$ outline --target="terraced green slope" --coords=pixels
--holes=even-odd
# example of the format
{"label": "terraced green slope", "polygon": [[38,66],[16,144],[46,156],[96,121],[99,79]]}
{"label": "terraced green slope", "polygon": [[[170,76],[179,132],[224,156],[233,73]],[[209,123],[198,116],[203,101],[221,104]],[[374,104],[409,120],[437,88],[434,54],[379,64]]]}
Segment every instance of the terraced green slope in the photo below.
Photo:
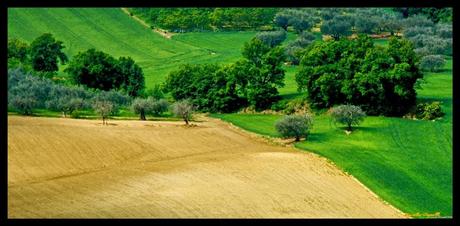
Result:
{"label": "terraced green slope", "polygon": [[138,22],[132,19],[119,8],[9,8],[8,13],[8,37],[15,37],[29,42],[38,36],[46,32],[51,33],[58,39],[63,41],[66,47],[65,52],[71,57],[80,51],[90,48],[96,48],[117,57],[122,56],[131,56],[143,68],[146,79],[146,86],[150,87],[163,81],[168,72],[174,69],[179,65],[185,63],[229,62],[239,57],[243,43],[250,39],[255,34],[251,32],[205,33],[193,33],[175,36],[171,39],[166,39]]}

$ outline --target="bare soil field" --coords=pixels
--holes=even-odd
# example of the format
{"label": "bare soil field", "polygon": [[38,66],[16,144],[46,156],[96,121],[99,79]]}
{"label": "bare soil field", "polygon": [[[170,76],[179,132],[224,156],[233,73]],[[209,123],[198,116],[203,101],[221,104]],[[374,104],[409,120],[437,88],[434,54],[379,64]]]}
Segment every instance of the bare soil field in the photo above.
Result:
{"label": "bare soil field", "polygon": [[192,127],[184,127],[182,122],[125,121],[109,121],[110,125],[102,126],[100,120],[83,120],[8,116],[8,218],[200,218],[336,218],[402,218],[404,214],[382,201],[352,177],[342,172],[324,158],[288,147],[276,146],[250,136],[218,120],[206,118]]}

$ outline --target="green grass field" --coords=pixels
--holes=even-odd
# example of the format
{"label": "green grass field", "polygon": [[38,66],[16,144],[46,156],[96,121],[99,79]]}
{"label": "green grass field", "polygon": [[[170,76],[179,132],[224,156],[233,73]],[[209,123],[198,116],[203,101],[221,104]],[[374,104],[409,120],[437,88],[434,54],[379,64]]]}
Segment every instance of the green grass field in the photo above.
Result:
{"label": "green grass field", "polygon": [[211,62],[224,63],[231,62],[238,58],[243,44],[254,36],[255,32],[191,33],[176,35],[171,39],[166,39],[132,19],[119,8],[8,8],[8,37],[21,39],[28,42],[46,32],[51,33],[59,40],[64,42],[66,54],[71,57],[81,51],[92,48],[104,51],[116,57],[123,56],[130,56],[143,68],[145,76],[147,89],[154,85],[163,82],[168,73],[184,63],[202,63]]}
{"label": "green grass field", "polygon": [[[428,73],[424,76],[426,81],[418,91],[418,98],[422,100],[438,100],[443,102],[443,110],[446,114],[442,120],[436,121],[427,121],[385,117],[367,117],[363,123],[350,135],[346,135],[343,128],[335,126],[327,115],[319,115],[314,118],[314,125],[308,140],[297,143],[296,147],[322,155],[331,160],[341,168],[354,176],[382,198],[403,211],[415,216],[440,212],[441,216],[452,216],[452,68],[452,60],[448,59],[445,70],[438,73]],[[220,118],[244,129],[267,136],[280,137],[274,127],[274,122],[283,116],[279,115],[246,114],[212,114],[211,116]]]}

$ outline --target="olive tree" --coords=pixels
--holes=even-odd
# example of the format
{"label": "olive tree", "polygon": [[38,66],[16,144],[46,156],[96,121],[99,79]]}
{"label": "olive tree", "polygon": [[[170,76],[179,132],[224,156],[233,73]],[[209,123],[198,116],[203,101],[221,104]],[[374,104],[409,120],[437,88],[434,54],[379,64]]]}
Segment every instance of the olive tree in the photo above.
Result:
{"label": "olive tree", "polygon": [[188,125],[190,120],[191,120],[194,110],[194,108],[192,104],[187,100],[182,100],[173,104],[172,109],[173,112],[175,116],[180,117],[185,121],[186,125]]}
{"label": "olive tree", "polygon": [[109,101],[102,101],[96,100],[93,104],[92,106],[94,110],[97,114],[101,116],[103,123],[103,125],[107,125],[107,123],[106,121],[109,116],[110,115],[112,114],[114,107],[113,103]]}
{"label": "olive tree", "polygon": [[11,106],[21,114],[26,115],[30,115],[32,114],[32,110],[37,106],[37,100],[33,96],[27,95],[19,95],[12,97],[9,102],[10,106]]}
{"label": "olive tree", "polygon": [[280,12],[276,14],[274,19],[274,23],[278,26],[284,29],[286,31],[289,24],[289,18],[290,16],[283,12]]}
{"label": "olive tree", "polygon": [[307,138],[309,131],[312,127],[313,123],[313,118],[309,115],[287,115],[282,118],[275,123],[275,127],[278,132],[283,136],[281,137],[287,138],[294,137],[296,142],[301,140],[299,139],[303,137]]}
{"label": "olive tree", "polygon": [[442,69],[445,64],[445,60],[443,56],[441,55],[428,55],[421,58],[420,65],[421,69],[428,71],[435,72],[440,71],[438,70]]}
{"label": "olive tree", "polygon": [[346,104],[348,105],[342,105],[332,108],[330,112],[333,120],[335,123],[339,123],[347,126],[347,131],[352,131],[352,125],[359,125],[364,119],[366,115],[359,106],[351,105]]}
{"label": "olive tree", "polygon": [[371,34],[375,32],[377,27],[378,27],[379,22],[378,18],[374,17],[363,17],[363,15],[359,14],[355,17],[355,27],[356,31],[360,33]]}
{"label": "olive tree", "polygon": [[67,115],[71,115],[73,112],[83,108],[84,104],[84,102],[82,98],[76,98],[69,96],[64,96],[56,98],[46,102],[46,105],[47,109],[62,111],[64,117],[66,119]]}
{"label": "olive tree", "polygon": [[150,111],[154,116],[159,116],[163,113],[167,111],[169,107],[169,103],[164,99],[159,99],[161,100],[152,100],[152,105]]}
{"label": "olive tree", "polygon": [[340,37],[351,35],[351,30],[352,24],[348,21],[343,20],[334,18],[334,19],[324,22],[320,28],[322,33],[326,34],[331,36],[336,40],[340,39]]}
{"label": "olive tree", "polygon": [[267,45],[271,47],[272,47],[276,46],[280,44],[285,40],[287,35],[285,30],[279,29],[281,30],[276,31],[262,32],[256,34],[256,38],[260,39],[263,42]]}
{"label": "olive tree", "polygon": [[150,99],[135,98],[133,102],[131,106],[131,107],[134,112],[135,113],[140,115],[140,120],[146,120],[146,118],[145,116],[147,112],[149,112],[152,107],[152,102],[148,100]]}

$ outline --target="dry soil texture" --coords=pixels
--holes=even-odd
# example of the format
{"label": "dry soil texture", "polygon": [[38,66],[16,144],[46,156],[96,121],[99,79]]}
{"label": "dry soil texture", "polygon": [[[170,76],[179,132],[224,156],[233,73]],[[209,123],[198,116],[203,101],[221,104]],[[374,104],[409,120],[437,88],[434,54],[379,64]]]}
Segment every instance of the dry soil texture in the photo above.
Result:
{"label": "dry soil texture", "polygon": [[185,127],[179,122],[125,121],[110,121],[111,125],[101,126],[101,121],[8,116],[8,217],[13,218],[118,218],[194,217],[205,218],[223,217],[253,218],[302,217],[329,218],[333,217],[348,218],[352,217],[369,218],[394,218],[405,217],[402,213],[383,202],[358,182],[338,169],[323,158],[287,147],[276,146],[254,138],[217,120],[207,119],[193,127]]}

